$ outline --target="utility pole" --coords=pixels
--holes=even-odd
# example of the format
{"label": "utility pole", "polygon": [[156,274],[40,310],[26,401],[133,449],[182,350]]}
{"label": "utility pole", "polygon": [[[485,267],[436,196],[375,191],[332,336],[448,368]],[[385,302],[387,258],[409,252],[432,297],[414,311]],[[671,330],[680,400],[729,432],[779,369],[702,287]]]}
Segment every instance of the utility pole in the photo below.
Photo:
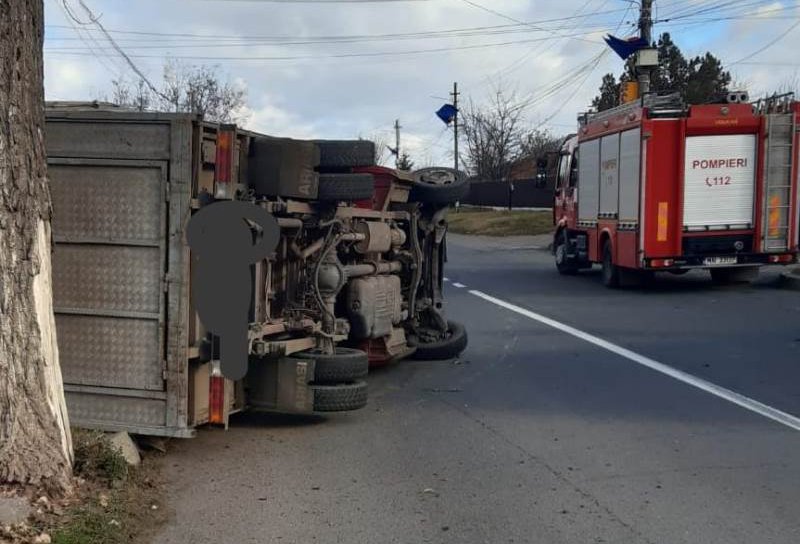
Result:
{"label": "utility pole", "polygon": [[394,152],[396,160],[396,168],[399,168],[401,158],[400,135],[400,131],[401,127],[399,119],[396,119],[394,127],[395,128],[396,144]]}
{"label": "utility pole", "polygon": [[457,82],[454,82],[453,87],[453,91],[451,92],[452,104],[456,110],[453,118],[454,136],[454,168],[457,172],[459,169],[459,160],[458,137],[458,127],[459,123],[458,108],[458,97],[459,95]]}
{"label": "utility pole", "polygon": [[[652,28],[653,24],[652,15],[652,8],[653,0],[641,0],[641,7],[639,23],[640,33],[640,37],[647,42],[647,48],[650,48],[652,43]],[[651,77],[651,66],[638,66],[639,96],[641,97],[650,91]]]}

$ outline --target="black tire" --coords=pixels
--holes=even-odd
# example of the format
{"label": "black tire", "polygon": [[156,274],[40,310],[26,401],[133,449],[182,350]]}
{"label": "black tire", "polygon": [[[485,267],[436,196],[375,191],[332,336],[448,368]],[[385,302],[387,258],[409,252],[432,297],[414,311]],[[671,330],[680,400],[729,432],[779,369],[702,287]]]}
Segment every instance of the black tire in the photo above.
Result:
{"label": "black tire", "polygon": [[339,173],[335,174],[319,174],[318,200],[323,201],[349,201],[371,199],[374,192],[374,178],[372,174],[366,174],[362,173],[356,174]]}
{"label": "black tire", "polygon": [[573,263],[567,262],[568,244],[568,238],[566,230],[562,230],[554,243],[554,247],[553,251],[556,267],[559,273],[563,275],[575,275],[578,271],[578,267]]}
{"label": "black tire", "polygon": [[339,384],[357,381],[367,376],[369,367],[368,357],[366,353],[360,350],[341,347],[337,347],[334,354],[324,354],[316,350],[311,350],[292,354],[290,357],[315,361],[314,383],[321,384]]}
{"label": "black tire", "polygon": [[366,405],[368,396],[367,389],[367,383],[363,381],[359,381],[351,384],[331,385],[311,385],[314,396],[314,411],[319,412],[339,412],[356,410],[362,408]]}
{"label": "black tire", "polygon": [[467,334],[464,325],[454,321],[448,321],[448,337],[444,339],[428,343],[418,343],[413,358],[419,360],[442,360],[455,358],[466,349],[468,342]]}
{"label": "black tire", "polygon": [[469,192],[470,183],[463,173],[449,168],[426,168],[414,172],[414,180],[409,198],[413,202],[417,202],[448,205],[459,201],[466,197]]}
{"label": "black tire", "polygon": [[611,288],[615,288],[619,287],[620,281],[620,277],[619,268],[613,264],[613,258],[610,241],[605,241],[603,248],[602,275],[602,281],[605,286]]}
{"label": "black tire", "polygon": [[320,172],[329,169],[336,169],[375,166],[375,143],[367,140],[318,140],[314,142],[318,146],[320,153],[320,160],[319,164]]}

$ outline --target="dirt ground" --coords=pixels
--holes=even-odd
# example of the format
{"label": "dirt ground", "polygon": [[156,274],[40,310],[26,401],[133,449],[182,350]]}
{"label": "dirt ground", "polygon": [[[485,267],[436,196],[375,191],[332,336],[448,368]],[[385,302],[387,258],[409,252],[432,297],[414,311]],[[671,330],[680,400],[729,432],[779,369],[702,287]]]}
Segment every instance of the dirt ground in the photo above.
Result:
{"label": "dirt ground", "polygon": [[0,495],[25,497],[32,505],[32,513],[26,522],[14,525],[0,525],[0,543],[19,544],[83,544],[92,543],[115,544],[148,544],[170,516],[164,500],[164,485],[161,475],[163,453],[154,450],[143,452],[141,465],[131,468],[115,450],[110,449],[102,434],[77,431],[72,434],[75,442],[74,488],[72,495],[65,497],[53,497],[34,487],[6,487],[0,490]]}

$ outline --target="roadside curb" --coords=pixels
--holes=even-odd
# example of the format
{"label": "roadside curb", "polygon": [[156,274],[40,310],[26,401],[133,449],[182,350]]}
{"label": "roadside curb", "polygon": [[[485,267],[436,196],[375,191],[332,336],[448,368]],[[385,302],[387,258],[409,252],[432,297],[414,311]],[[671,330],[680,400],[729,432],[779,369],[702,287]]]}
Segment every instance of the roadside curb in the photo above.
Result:
{"label": "roadside curb", "polygon": [[800,291],[800,269],[795,269],[794,271],[788,272],[782,274],[781,286],[788,289]]}

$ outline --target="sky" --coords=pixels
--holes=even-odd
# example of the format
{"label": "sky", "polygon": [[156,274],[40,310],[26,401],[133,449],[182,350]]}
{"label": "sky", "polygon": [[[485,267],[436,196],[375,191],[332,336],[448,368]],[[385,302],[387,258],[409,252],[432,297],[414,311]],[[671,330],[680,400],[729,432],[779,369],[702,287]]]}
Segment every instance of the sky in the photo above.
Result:
{"label": "sky", "polygon": [[[498,89],[524,106],[526,127],[548,129],[559,136],[573,131],[577,113],[587,110],[605,72],[621,73],[624,64],[601,40],[608,32],[624,38],[637,33],[638,2],[629,0],[206,0],[82,0],[132,62],[157,87],[161,82],[164,64],[171,59],[190,65],[213,65],[223,77],[247,89],[248,103],[244,128],[276,136],[303,138],[373,138],[394,145],[394,121],[401,120],[401,146],[419,166],[452,164],[452,132],[433,113],[448,100],[454,82],[458,82],[461,103],[485,104]],[[710,51],[723,60],[737,87],[756,97],[789,85],[800,88],[800,1],[654,0],[654,36],[668,31],[687,57]],[[89,17],[80,0],[45,0],[45,91],[47,100],[91,100],[108,96],[113,79],[138,80],[135,71]]]}

